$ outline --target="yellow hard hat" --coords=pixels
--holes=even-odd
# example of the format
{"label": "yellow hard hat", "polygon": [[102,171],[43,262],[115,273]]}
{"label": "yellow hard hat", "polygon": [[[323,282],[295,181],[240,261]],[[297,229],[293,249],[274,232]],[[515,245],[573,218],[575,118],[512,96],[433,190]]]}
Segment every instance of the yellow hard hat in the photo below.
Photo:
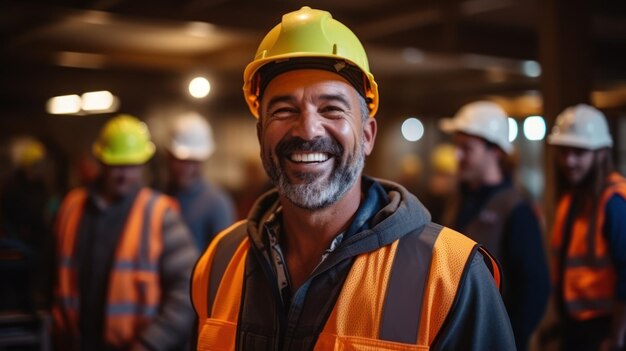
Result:
{"label": "yellow hard hat", "polygon": [[[258,73],[261,68],[269,63],[297,58],[326,58],[344,62],[355,67],[363,73],[362,82],[356,83],[363,85],[362,90],[372,117],[377,113],[379,99],[377,85],[370,71],[366,53],[361,43],[354,33],[347,27],[333,18],[329,12],[304,6],[299,10],[283,15],[282,22],[274,27],[264,38],[258,48],[254,60],[245,67],[243,92],[246,101],[253,115],[259,117],[260,78]],[[341,67],[337,66],[339,71]]]}
{"label": "yellow hard hat", "polygon": [[454,145],[449,144],[440,144],[434,148],[431,154],[431,163],[432,167],[435,172],[448,174],[453,175],[457,173],[458,163],[456,153],[456,149]]}
{"label": "yellow hard hat", "polygon": [[135,117],[128,115],[118,115],[107,122],[103,128],[98,139],[93,146],[93,155],[104,164],[113,166],[132,165],[138,165],[146,163],[153,155],[155,151],[155,147],[150,138],[150,134],[146,124]]}
{"label": "yellow hard hat", "polygon": [[13,161],[18,167],[25,168],[31,167],[31,166],[44,159],[46,152],[45,146],[39,141],[30,137],[22,137],[14,141],[12,145],[12,155]]}

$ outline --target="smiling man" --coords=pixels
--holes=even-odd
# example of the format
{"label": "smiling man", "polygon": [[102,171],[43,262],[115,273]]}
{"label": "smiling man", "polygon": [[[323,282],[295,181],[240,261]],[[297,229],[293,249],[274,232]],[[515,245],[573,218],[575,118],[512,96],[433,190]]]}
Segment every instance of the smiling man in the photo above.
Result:
{"label": "smiling man", "polygon": [[199,318],[198,350],[349,350],[354,349],[407,350],[420,349],[511,350],[515,348],[512,332],[497,286],[499,272],[496,262],[474,242],[459,233],[432,223],[428,212],[413,195],[397,184],[362,176],[365,159],[373,150],[377,127],[378,91],[363,48],[355,35],[327,12],[305,8],[284,15],[281,23],[268,33],[244,73],[244,94],[253,115],[258,118],[257,131],[264,167],[276,188],[261,197],[248,218],[219,234],[196,265],[192,283],[192,299]]}

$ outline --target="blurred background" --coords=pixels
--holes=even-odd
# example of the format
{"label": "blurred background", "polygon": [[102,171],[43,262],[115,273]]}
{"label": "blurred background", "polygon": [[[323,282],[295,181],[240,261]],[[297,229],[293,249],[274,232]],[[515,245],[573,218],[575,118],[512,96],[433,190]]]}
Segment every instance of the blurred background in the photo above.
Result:
{"label": "blurred background", "polygon": [[[326,10],[357,33],[368,53],[371,67],[380,88],[379,133],[375,150],[366,165],[367,174],[398,180],[417,193],[431,169],[430,151],[448,138],[438,130],[438,119],[451,116],[465,103],[482,98],[498,102],[509,113],[519,166],[516,178],[540,204],[548,184],[544,137],[559,112],[567,105],[589,101],[607,114],[616,141],[615,156],[620,171],[626,171],[626,9],[625,1],[537,0],[338,0],[284,1],[181,0],[173,1],[110,0],[24,1],[0,1],[0,179],[15,166],[14,141],[25,136],[38,138],[46,148],[45,180],[54,193],[63,194],[68,188],[82,183],[94,168],[90,147],[103,123],[115,113],[130,113],[147,121],[157,145],[165,139],[167,120],[177,113],[192,110],[206,116],[215,132],[217,151],[205,165],[206,176],[233,193],[241,192],[253,178],[264,177],[258,165],[255,120],[246,108],[241,92],[243,67],[253,58],[256,47],[266,32],[280,21],[281,15],[305,5]],[[160,157],[151,162],[151,183],[157,185],[163,183]]]}
{"label": "blurred background", "polygon": [[[510,138],[515,146],[515,182],[528,194],[545,220],[552,217],[554,183],[552,153],[544,141],[556,117],[565,107],[584,102],[593,104],[606,114],[615,143],[613,150],[617,168],[626,174],[626,0],[323,0],[82,0],[0,1],[0,193],[1,197],[0,238],[13,230],[9,223],[18,223],[28,233],[36,233],[24,242],[34,254],[51,245],[48,230],[61,199],[71,187],[85,184],[97,177],[99,165],[91,155],[92,145],[105,121],[119,113],[133,114],[147,123],[159,151],[149,164],[148,183],[161,190],[166,184],[165,148],[170,120],[191,110],[209,120],[215,137],[216,152],[203,165],[204,176],[232,195],[242,218],[260,191],[268,187],[260,162],[255,122],[242,97],[243,69],[253,58],[257,46],[269,29],[280,22],[282,14],[307,6],[326,10],[354,31],[364,45],[380,92],[377,139],[373,154],[366,161],[366,174],[398,181],[418,195],[443,186],[430,181],[435,172],[453,173],[456,168],[453,153],[439,147],[450,139],[438,129],[440,119],[453,116],[462,105],[477,100],[495,101],[509,114]],[[30,266],[16,267],[15,252],[27,252],[21,243],[6,241],[2,245],[0,272],[4,288],[14,284],[36,284],[31,290],[46,291],[52,275],[44,269],[32,279],[19,272],[28,272]],[[25,295],[7,297],[0,288],[0,309],[14,299],[30,309],[35,308]],[[48,257],[33,255],[36,268],[46,264]],[[0,318],[0,324],[15,329],[15,316],[10,320]],[[0,334],[0,342],[15,337]],[[46,340],[45,327],[41,336],[34,340]]]}

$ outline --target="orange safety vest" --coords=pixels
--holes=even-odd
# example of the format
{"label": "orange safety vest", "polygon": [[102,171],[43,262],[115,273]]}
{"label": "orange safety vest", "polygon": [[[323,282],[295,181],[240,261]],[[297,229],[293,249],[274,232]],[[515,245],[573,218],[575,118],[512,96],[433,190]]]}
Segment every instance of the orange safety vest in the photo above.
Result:
{"label": "orange safety vest", "polygon": [[[104,338],[108,344],[118,347],[128,346],[133,342],[140,331],[156,316],[161,298],[159,274],[159,260],[163,249],[162,232],[163,218],[166,210],[175,208],[174,201],[147,188],[143,188],[139,192],[133,204],[115,252],[108,287],[107,303],[105,307],[105,323]],[[77,279],[75,252],[78,228],[87,198],[87,192],[82,188],[71,191],[66,197],[61,206],[56,225],[58,268],[58,279],[55,289],[55,302],[52,310],[56,340],[63,345],[62,349],[79,349],[79,289]]]}
{"label": "orange safety vest", "polygon": [[[578,320],[585,320],[611,314],[615,298],[616,272],[612,264],[607,242],[603,231],[606,204],[613,195],[618,194],[626,199],[626,179],[617,173],[613,173],[608,177],[609,185],[602,193],[598,203],[595,226],[590,228],[590,218],[586,216],[579,216],[573,220],[569,243],[563,243],[565,226],[572,199],[570,194],[563,196],[558,204],[552,234],[553,281],[556,287],[562,278],[562,296],[565,307],[570,316]],[[563,248],[567,249],[562,269],[560,259]],[[562,277],[557,276],[562,272]],[[569,245],[564,248],[564,244]]]}
{"label": "orange safety vest", "polygon": [[[408,344],[380,339],[381,322],[391,270],[399,240],[372,252],[361,254],[356,257],[333,309],[313,350],[427,350],[437,335],[452,306],[464,270],[477,246],[474,241],[444,226],[437,236],[432,251],[431,264],[423,295],[419,326],[415,332],[417,343]],[[241,300],[245,264],[250,245],[247,235],[235,245],[229,262],[219,262],[223,255],[218,249],[221,241],[246,225],[238,222],[218,235],[198,262],[194,271],[192,283],[192,300],[199,317],[199,327],[198,350],[235,350],[237,327]],[[500,285],[500,275],[497,262],[483,250],[489,259],[496,284]],[[217,288],[210,286],[212,272],[219,270],[221,265],[224,272]],[[215,298],[209,309],[207,299],[216,289]]]}

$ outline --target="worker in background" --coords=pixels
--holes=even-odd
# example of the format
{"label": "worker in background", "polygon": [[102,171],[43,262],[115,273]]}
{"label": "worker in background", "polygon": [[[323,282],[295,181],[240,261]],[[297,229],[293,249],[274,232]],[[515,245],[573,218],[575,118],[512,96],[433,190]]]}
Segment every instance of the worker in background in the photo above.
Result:
{"label": "worker in background", "polygon": [[101,178],[90,187],[73,189],[65,198],[59,211],[56,224],[58,273],[56,282],[53,315],[55,340],[60,350],[168,350],[180,348],[188,341],[194,318],[189,299],[189,276],[198,254],[189,232],[179,215],[172,199],[141,185],[144,165],[153,155],[155,148],[146,125],[135,117],[120,114],[106,123],[93,147],[94,156],[102,163]]}
{"label": "worker in background", "polygon": [[611,150],[613,143],[605,116],[595,108],[584,104],[566,108],[558,117],[547,142],[555,148],[557,171],[556,186],[563,185],[557,207],[551,241],[553,259],[556,306],[560,319],[562,335],[562,350],[625,350],[626,317],[626,179],[613,169]]}
{"label": "worker in background", "polygon": [[[49,172],[46,147],[40,140],[29,136],[15,138],[10,144],[11,159],[13,166],[13,170],[2,186],[0,201],[1,206],[0,221],[0,230],[3,243],[23,250],[21,257],[28,258],[21,261],[28,267],[27,271],[15,275],[16,279],[21,280],[22,284],[15,285],[3,284],[3,290],[11,290],[15,292],[18,298],[31,308],[43,308],[49,302],[50,278],[47,268],[47,253],[46,249],[50,241],[52,221],[50,217],[50,206],[53,199],[49,176]],[[7,264],[5,268],[17,267],[17,264]],[[10,257],[12,255],[2,255],[2,257]]]}
{"label": "worker in background", "polygon": [[424,204],[431,214],[432,220],[441,224],[443,214],[452,197],[457,192],[457,172],[458,166],[455,145],[448,143],[443,143],[436,146],[432,151],[430,155],[430,175],[424,192],[423,201]]}
{"label": "worker in background", "polygon": [[199,319],[198,349],[277,350],[427,349],[436,350],[511,350],[515,348],[508,318],[489,267],[498,278],[497,264],[469,238],[430,222],[430,216],[414,195],[395,183],[362,175],[365,158],[373,149],[377,129],[378,91],[362,45],[351,31],[325,11],[304,7],[281,17],[283,21],[267,34],[244,73],[244,95],[252,113],[257,118],[257,132],[264,167],[276,188],[262,196],[246,220],[239,222],[217,236],[195,267],[192,285],[192,300]]}
{"label": "worker in background", "polygon": [[512,325],[518,350],[526,350],[531,335],[542,318],[549,298],[550,284],[546,254],[543,243],[541,227],[537,215],[530,203],[513,185],[511,167],[506,159],[513,154],[513,146],[508,139],[508,116],[497,104],[486,101],[478,101],[463,106],[453,118],[442,120],[441,126],[444,131],[452,134],[457,149],[459,189],[456,197],[443,215],[444,224],[461,231],[493,253],[502,265],[504,276],[503,297]]}
{"label": "worker in background", "polygon": [[46,172],[44,163],[46,155],[46,149],[43,143],[33,137],[22,137],[14,140],[11,144],[11,155],[14,171],[2,186],[2,221],[5,231],[11,236],[21,241],[35,251],[39,251],[46,235],[48,227],[45,218],[46,207],[50,194],[45,178]]}
{"label": "worker in background", "polygon": [[210,242],[217,233],[234,222],[235,212],[234,204],[229,196],[215,185],[203,179],[202,170],[203,163],[211,156],[215,149],[212,132],[209,124],[203,117],[196,113],[186,113],[176,118],[173,122],[170,129],[170,139],[167,147],[168,153],[167,157],[169,176],[169,181],[166,193],[178,200],[184,220],[190,229],[197,247],[200,251],[204,251]]}

